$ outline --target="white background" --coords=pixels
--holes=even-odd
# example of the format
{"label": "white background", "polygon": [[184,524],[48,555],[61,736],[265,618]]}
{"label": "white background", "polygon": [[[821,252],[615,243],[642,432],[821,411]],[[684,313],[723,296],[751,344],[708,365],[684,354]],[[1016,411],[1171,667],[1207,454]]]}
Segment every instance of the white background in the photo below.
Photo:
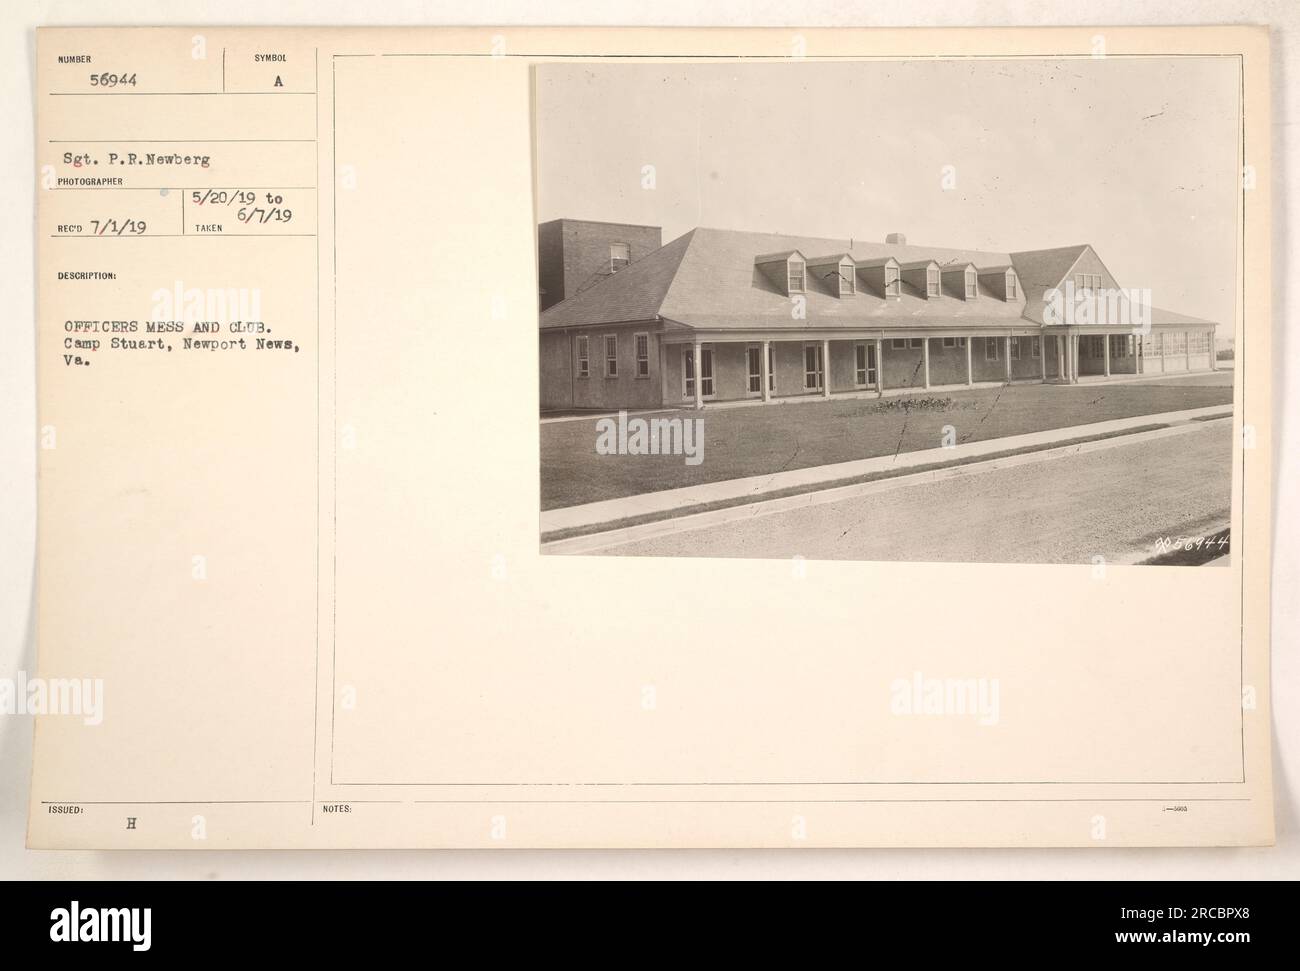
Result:
{"label": "white background", "polygon": [[0,139],[7,218],[0,220],[0,288],[10,308],[0,329],[0,678],[35,670],[33,573],[35,540],[35,362],[33,93],[35,28],[42,25],[419,25],[954,26],[1265,24],[1272,27],[1274,210],[1275,511],[1273,600],[1273,702],[1277,845],[1269,849],[1125,850],[1102,847],[1075,850],[647,851],[304,851],[82,852],[26,851],[24,841],[31,754],[31,721],[21,716],[0,717],[0,878],[778,878],[1168,878],[1268,879],[1300,876],[1300,825],[1296,817],[1300,752],[1300,667],[1295,648],[1300,636],[1300,556],[1286,540],[1298,534],[1300,428],[1294,419],[1300,364],[1295,340],[1288,341],[1288,281],[1300,275],[1286,232],[1297,205],[1286,185],[1300,184],[1295,103],[1300,5],[1291,0],[1160,2],[1156,0],[1003,0],[918,0],[884,5],[864,0],[732,0],[704,5],[695,0],[551,0],[543,5],[518,0],[388,3],[227,1],[218,6],[186,0],[162,3],[40,2],[9,6],[0,36],[4,135]]}

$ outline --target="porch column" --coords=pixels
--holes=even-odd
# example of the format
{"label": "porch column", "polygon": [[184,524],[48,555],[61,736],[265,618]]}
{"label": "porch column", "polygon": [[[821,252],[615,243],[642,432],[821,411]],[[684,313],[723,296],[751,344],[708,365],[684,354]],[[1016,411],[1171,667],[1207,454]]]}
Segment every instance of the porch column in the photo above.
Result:
{"label": "porch column", "polygon": [[1057,376],[1059,382],[1065,380],[1065,348],[1064,337],[1058,334],[1053,336],[1054,346],[1056,351],[1057,363]]}
{"label": "porch column", "polygon": [[973,386],[973,371],[972,352],[973,342],[976,338],[972,336],[965,337],[966,361],[966,383],[968,387]]}
{"label": "porch column", "polygon": [[875,349],[876,369],[877,373],[876,380],[876,390],[878,394],[883,395],[883,339],[878,338],[875,342]]}
{"label": "porch column", "polygon": [[1011,337],[1007,336],[1003,338],[1004,356],[1004,363],[1005,379],[1008,384],[1012,381],[1011,341]]}
{"label": "porch column", "polygon": [[1215,344],[1215,333],[1216,329],[1212,327],[1208,330],[1209,352],[1209,365],[1211,371],[1217,371],[1217,352]]}
{"label": "porch column", "polygon": [[695,406],[697,410],[703,409],[704,405],[702,389],[702,343],[698,340],[693,343],[693,367],[694,389]]}
{"label": "porch column", "polygon": [[1040,336],[1036,338],[1031,337],[1031,347],[1034,340],[1038,340],[1039,346],[1039,353],[1041,373],[1041,379],[1043,383],[1047,382],[1046,348],[1045,343],[1046,337]]}
{"label": "porch column", "polygon": [[1071,379],[1072,383],[1077,383],[1080,373],[1079,359],[1080,345],[1080,338],[1078,334],[1071,334]]}
{"label": "porch column", "polygon": [[1103,376],[1108,378],[1111,376],[1110,355],[1110,334],[1103,334],[1103,367]]}
{"label": "porch column", "polygon": [[823,398],[830,398],[830,340],[823,340],[822,345],[822,364]]}
{"label": "porch column", "polygon": [[661,404],[667,406],[670,402],[668,387],[668,371],[667,367],[668,353],[668,346],[660,338],[659,343],[659,368],[661,391]]}
{"label": "porch column", "polygon": [[760,375],[762,391],[762,399],[765,403],[771,400],[770,350],[771,342],[765,339],[761,346],[761,360]]}
{"label": "porch column", "polygon": [[930,339],[926,336],[923,340],[923,388],[927,390],[931,387],[930,376]]}
{"label": "porch column", "polygon": [[1134,351],[1135,359],[1134,372],[1137,376],[1143,373],[1143,334],[1139,332],[1133,336],[1134,344]]}

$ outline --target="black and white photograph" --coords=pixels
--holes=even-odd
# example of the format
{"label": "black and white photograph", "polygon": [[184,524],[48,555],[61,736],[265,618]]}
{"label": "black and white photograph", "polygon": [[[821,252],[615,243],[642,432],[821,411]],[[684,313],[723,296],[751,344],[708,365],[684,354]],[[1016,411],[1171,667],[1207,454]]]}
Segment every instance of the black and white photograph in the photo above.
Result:
{"label": "black and white photograph", "polygon": [[1100,50],[1091,57],[903,61],[541,65],[536,69],[541,525],[542,552],[565,554],[1100,564],[1226,565],[1229,559],[1238,200],[1241,191],[1239,65],[1233,57],[1114,57]]}

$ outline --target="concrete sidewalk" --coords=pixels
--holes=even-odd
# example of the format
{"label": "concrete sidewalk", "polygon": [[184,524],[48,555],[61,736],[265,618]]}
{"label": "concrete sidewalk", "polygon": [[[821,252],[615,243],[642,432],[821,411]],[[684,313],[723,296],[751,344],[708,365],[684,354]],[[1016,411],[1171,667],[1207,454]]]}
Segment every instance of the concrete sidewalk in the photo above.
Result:
{"label": "concrete sidewalk", "polygon": [[1102,435],[1111,435],[1154,424],[1170,424],[1232,415],[1232,404],[1138,416],[957,445],[952,448],[936,448],[735,479],[549,510],[541,513],[541,533],[545,535],[568,529],[586,528],[642,516],[684,515],[712,503],[761,499],[765,495],[793,488],[806,488],[867,475],[894,472],[924,466],[961,462],[987,455],[1021,449],[1045,449],[1076,439]]}

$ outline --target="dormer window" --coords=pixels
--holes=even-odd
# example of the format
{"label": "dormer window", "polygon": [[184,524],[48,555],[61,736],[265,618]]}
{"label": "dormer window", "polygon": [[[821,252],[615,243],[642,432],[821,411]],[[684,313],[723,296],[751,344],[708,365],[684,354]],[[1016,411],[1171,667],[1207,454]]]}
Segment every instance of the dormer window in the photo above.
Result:
{"label": "dormer window", "polygon": [[939,268],[932,266],[927,269],[927,282],[926,287],[927,297],[936,297],[940,296],[941,290],[941,281]]}
{"label": "dormer window", "polygon": [[612,243],[610,246],[610,272],[615,273],[629,265],[631,261],[630,244],[626,243]]}
{"label": "dormer window", "polygon": [[1102,285],[1102,278],[1100,274],[1077,274],[1075,278],[1075,284],[1076,290],[1100,290]]}
{"label": "dormer window", "polygon": [[[1018,298],[1018,280],[1014,269],[1007,264],[998,266],[981,268],[976,271],[978,282],[975,295],[978,295],[978,285],[982,283],[985,293],[1005,302],[1015,302]],[[967,300],[971,296],[970,292],[969,277],[966,278]]]}
{"label": "dormer window", "polygon": [[791,258],[788,262],[788,293],[802,293],[806,290],[805,273],[805,263],[797,258]]}
{"label": "dormer window", "polygon": [[977,298],[978,294],[978,283],[976,271],[972,268],[967,268],[964,276],[965,282],[965,299],[969,300]]}
{"label": "dormer window", "polygon": [[771,286],[788,297],[807,292],[808,261],[799,250],[788,250],[780,252],[756,256],[754,261],[756,269]]}
{"label": "dormer window", "polygon": [[839,295],[842,297],[855,295],[856,289],[856,274],[854,265],[851,263],[840,265],[838,274],[839,280]]}
{"label": "dormer window", "polygon": [[[907,273],[913,272],[916,268],[906,269],[895,258],[887,256],[856,261],[854,265],[865,287],[865,292],[885,299],[902,297],[902,283]],[[918,280],[914,285],[921,286]],[[850,259],[846,256],[844,262]]]}

